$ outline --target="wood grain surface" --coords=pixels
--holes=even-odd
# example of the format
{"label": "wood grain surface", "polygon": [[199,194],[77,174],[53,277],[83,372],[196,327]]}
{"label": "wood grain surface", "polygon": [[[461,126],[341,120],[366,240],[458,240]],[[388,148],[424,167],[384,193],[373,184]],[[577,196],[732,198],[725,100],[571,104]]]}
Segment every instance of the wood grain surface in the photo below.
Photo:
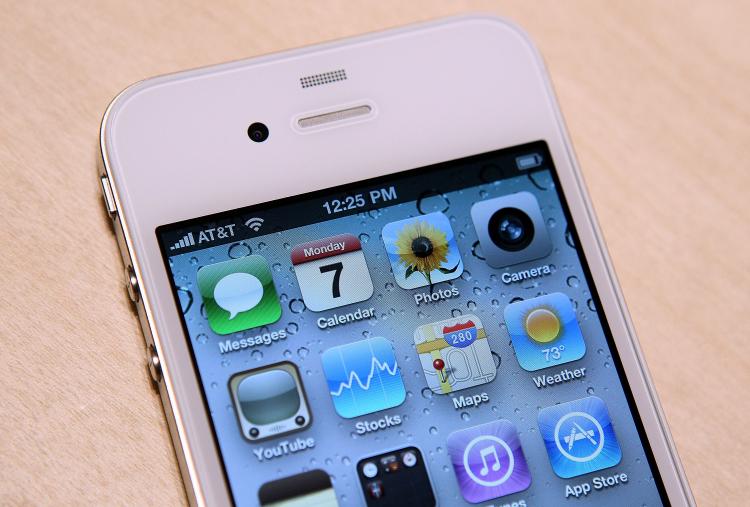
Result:
{"label": "wood grain surface", "polygon": [[746,2],[442,2],[381,0],[369,3],[346,1],[40,2],[0,2],[0,358],[0,505],[183,504],[186,500],[159,401],[144,368],[143,341],[123,288],[123,270],[103,209],[96,173],[99,121],[110,99],[129,83],[154,75],[231,60],[462,12],[491,11],[514,19],[530,33],[546,59],[640,340],[696,498],[703,506],[748,504],[746,471],[750,446],[750,342],[746,318],[750,315],[750,226],[750,99],[750,40],[746,26],[750,5]]}

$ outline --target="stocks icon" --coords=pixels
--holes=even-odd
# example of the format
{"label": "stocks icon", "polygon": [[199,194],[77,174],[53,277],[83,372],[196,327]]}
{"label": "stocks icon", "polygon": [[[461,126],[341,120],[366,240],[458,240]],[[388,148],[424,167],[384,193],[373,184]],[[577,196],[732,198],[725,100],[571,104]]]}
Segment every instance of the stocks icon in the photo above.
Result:
{"label": "stocks icon", "polygon": [[352,418],[398,406],[404,402],[406,394],[398,365],[390,341],[381,337],[375,337],[330,348],[322,354],[322,363],[329,390],[336,411],[341,417]]}

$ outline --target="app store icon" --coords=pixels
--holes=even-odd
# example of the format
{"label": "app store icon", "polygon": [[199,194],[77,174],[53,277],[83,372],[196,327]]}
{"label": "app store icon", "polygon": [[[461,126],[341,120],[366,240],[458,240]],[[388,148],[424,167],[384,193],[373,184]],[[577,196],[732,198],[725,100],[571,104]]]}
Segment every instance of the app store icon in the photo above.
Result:
{"label": "app store icon", "polygon": [[539,413],[539,431],[544,441],[553,470],[559,477],[570,478],[618,465],[623,455],[618,442],[604,401],[597,397],[592,396],[586,398],[555,405],[542,409]]}

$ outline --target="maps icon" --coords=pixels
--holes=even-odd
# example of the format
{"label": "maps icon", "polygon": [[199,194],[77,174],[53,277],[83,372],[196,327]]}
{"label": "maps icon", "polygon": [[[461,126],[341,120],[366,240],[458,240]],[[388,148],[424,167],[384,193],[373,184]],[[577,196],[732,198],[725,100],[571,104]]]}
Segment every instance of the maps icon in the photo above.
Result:
{"label": "maps icon", "polygon": [[414,341],[428,386],[435,394],[445,394],[491,382],[496,377],[496,367],[483,325],[476,315],[470,314],[421,326],[415,330]]}

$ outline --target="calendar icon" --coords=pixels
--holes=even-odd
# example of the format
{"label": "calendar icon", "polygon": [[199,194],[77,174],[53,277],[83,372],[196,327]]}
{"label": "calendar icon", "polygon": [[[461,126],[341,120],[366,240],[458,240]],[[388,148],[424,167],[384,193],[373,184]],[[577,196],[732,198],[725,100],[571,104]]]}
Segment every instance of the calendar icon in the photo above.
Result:
{"label": "calendar icon", "polygon": [[297,245],[292,249],[291,258],[305,304],[310,310],[318,312],[367,300],[372,296],[374,289],[359,239],[351,234],[343,234]]}

